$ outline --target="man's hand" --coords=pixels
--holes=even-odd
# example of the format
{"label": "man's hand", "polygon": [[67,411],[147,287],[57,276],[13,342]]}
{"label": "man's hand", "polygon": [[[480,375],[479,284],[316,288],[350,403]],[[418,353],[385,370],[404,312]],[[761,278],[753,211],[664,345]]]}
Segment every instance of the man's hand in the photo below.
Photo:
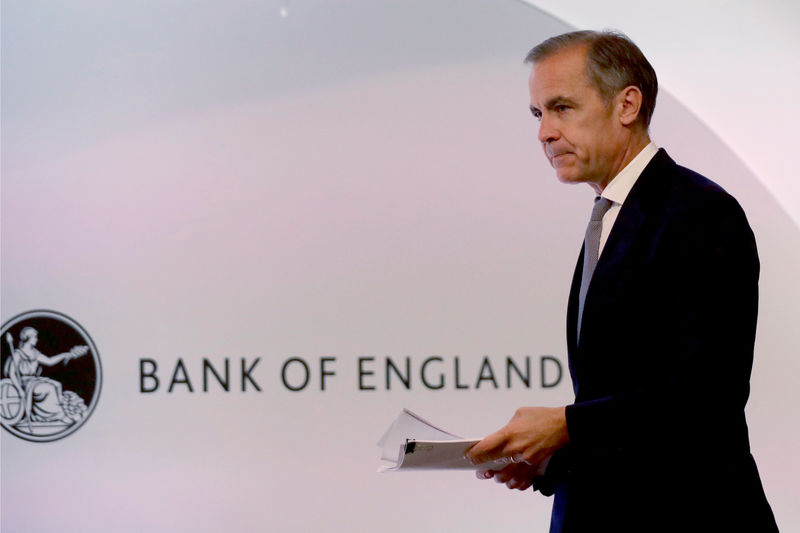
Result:
{"label": "man's hand", "polygon": [[477,476],[482,479],[495,478],[498,482],[506,483],[509,488],[519,488],[523,490],[530,486],[530,482],[534,475],[542,475],[549,461],[555,451],[565,446],[569,441],[566,423],[565,408],[523,407],[518,409],[508,424],[496,432],[491,434],[472,447],[466,454],[468,459],[476,465],[503,458],[512,459],[513,463],[499,471],[478,471]]}
{"label": "man's hand", "polygon": [[533,477],[539,473],[539,467],[533,466],[523,462],[518,463],[513,463],[498,471],[488,470],[478,470],[475,475],[480,479],[493,479],[499,483],[504,483],[510,489],[526,490],[532,485]]}

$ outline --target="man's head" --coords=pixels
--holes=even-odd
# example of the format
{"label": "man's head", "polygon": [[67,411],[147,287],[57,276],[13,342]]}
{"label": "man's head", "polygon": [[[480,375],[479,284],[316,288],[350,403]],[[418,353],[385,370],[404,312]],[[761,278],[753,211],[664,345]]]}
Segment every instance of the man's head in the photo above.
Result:
{"label": "man's head", "polygon": [[568,182],[589,182],[600,190],[649,142],[647,130],[654,109],[657,89],[655,72],[637,47],[621,34],[583,31],[565,34],[548,39],[531,50],[525,60],[533,65],[530,79],[531,111],[541,121],[539,139],[560,180]]}
{"label": "man's head", "polygon": [[586,50],[586,76],[600,93],[607,105],[624,88],[630,86],[638,87],[642,94],[642,103],[638,119],[644,127],[648,128],[655,108],[658,89],[657,77],[654,69],[638,47],[624,34],[610,31],[598,32],[585,30],[567,33],[549,38],[532,49],[526,57],[525,62],[534,65],[562,50],[576,46],[584,46]]}

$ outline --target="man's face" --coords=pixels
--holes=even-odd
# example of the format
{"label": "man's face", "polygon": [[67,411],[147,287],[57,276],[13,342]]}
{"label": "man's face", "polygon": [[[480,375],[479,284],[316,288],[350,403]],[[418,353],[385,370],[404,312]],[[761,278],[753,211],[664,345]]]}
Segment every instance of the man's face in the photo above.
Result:
{"label": "man's face", "polygon": [[606,105],[600,94],[585,75],[586,47],[579,45],[564,49],[535,64],[529,80],[531,111],[540,121],[538,137],[549,161],[555,170],[559,180],[566,183],[588,182],[601,190],[622,168],[624,127],[615,118],[614,105]]}

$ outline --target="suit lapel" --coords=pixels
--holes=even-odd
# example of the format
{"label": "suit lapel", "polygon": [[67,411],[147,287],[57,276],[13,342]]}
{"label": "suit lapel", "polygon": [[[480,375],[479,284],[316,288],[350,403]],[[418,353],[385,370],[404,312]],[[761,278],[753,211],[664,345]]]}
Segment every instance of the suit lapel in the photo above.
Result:
{"label": "suit lapel", "polygon": [[575,358],[573,354],[577,353],[577,317],[579,302],[579,297],[582,274],[584,250],[582,245],[574,272],[569,295],[567,313],[567,340],[569,367],[573,383],[574,392],[577,394],[574,363]]}
{"label": "suit lapel", "polygon": [[602,318],[602,303],[612,298],[618,283],[624,282],[625,262],[636,243],[646,222],[646,215],[653,192],[660,187],[660,179],[665,165],[675,165],[664,150],[660,149],[639,177],[627,197],[620,211],[600,256],[589,287],[584,305],[580,344],[577,338],[577,300],[580,287],[583,251],[581,253],[573,280],[568,309],[568,346],[572,354],[583,352],[587,345],[587,336],[591,336],[593,331],[601,332],[607,328],[607,321]]}

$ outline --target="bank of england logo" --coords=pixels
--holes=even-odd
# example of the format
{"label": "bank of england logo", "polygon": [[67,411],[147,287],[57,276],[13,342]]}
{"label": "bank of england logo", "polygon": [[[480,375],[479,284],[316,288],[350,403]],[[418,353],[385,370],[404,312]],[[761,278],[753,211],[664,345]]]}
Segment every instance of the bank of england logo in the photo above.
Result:
{"label": "bank of england logo", "polygon": [[100,394],[102,375],[98,351],[88,333],[76,322],[63,314],[52,311],[40,310],[20,314],[2,325],[0,368],[0,417],[3,428],[20,438],[36,442],[54,441],[63,438],[79,429],[87,420],[95,408]]}

